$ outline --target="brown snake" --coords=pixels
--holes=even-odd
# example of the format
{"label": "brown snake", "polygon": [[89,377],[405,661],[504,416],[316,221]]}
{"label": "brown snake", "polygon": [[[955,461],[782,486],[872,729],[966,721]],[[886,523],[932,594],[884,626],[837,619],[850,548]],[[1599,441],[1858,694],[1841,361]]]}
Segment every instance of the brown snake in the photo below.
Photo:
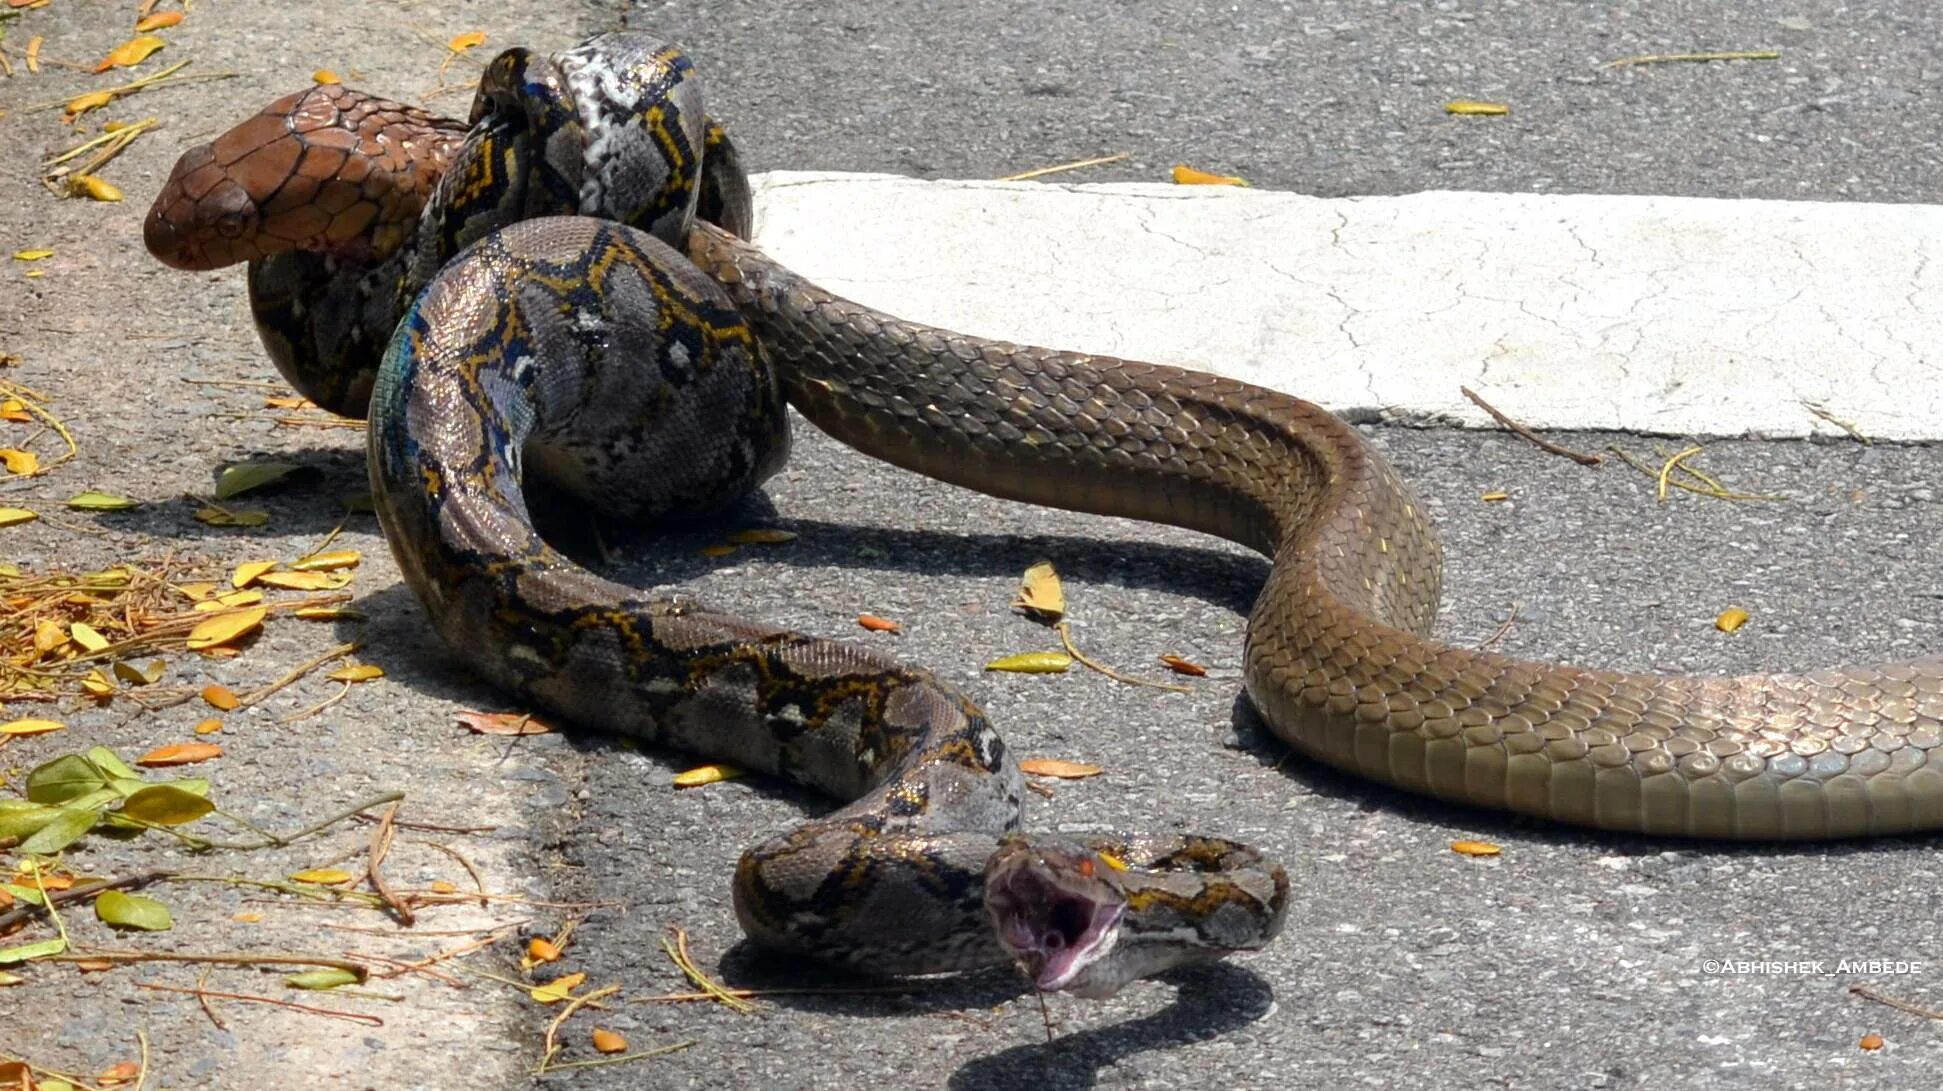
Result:
{"label": "brown snake", "polygon": [[[1432,796],[1611,830],[1736,839],[1832,838],[1943,827],[1943,660],[1740,678],[1675,677],[1573,668],[1451,647],[1429,638],[1441,584],[1440,554],[1424,512],[1385,460],[1352,428],[1319,407],[1275,391],[1180,368],[993,342],[905,322],[822,291],[710,223],[674,234],[734,311],[716,330],[741,319],[791,404],[820,428],[865,453],[941,480],[1017,501],[1178,525],[1242,543],[1274,559],[1248,623],[1245,676],[1248,694],[1274,732],[1302,753],[1373,779]],[[662,267],[658,249],[631,232],[548,220],[505,230],[445,265],[460,246],[487,233],[455,231],[434,261],[424,257],[423,226],[408,263],[444,270],[401,325],[373,407],[374,478],[401,498],[380,505],[402,565],[449,641],[462,646],[491,626],[488,606],[439,606],[478,566],[431,539],[452,536],[451,512],[487,511],[498,499],[452,500],[454,470],[434,470],[423,406],[499,404],[485,387],[426,393],[408,376],[485,358],[522,383],[505,330],[473,331],[517,311],[539,341],[545,321],[524,310],[527,291],[614,293],[614,269]],[[307,222],[277,231],[258,226],[288,193],[326,192],[287,148],[381,125],[455,157],[456,127],[362,98],[336,103],[334,119],[307,132],[295,120],[316,92],[293,97],[215,143],[216,154],[187,154],[149,220],[150,248],[175,263],[199,268],[213,259],[200,240],[228,234],[222,257],[281,258],[237,237],[322,240],[311,282],[399,284],[406,304],[417,294],[389,245],[334,235],[340,220],[379,221],[370,197],[332,197],[331,219],[308,197],[281,213]],[[535,685],[510,653],[484,673],[598,724],[612,720],[598,697]],[[686,607],[644,604],[615,639],[656,649],[681,644]],[[334,408],[361,409],[373,360],[322,367]],[[672,272],[668,284],[626,290],[698,309],[715,296]],[[555,583],[547,602],[583,602],[580,580],[538,551],[529,563]],[[479,515],[482,540],[522,534]],[[288,323],[289,292],[258,319]],[[492,296],[504,310],[473,313],[467,300]],[[581,610],[616,591],[589,583]],[[793,665],[797,676],[866,669]],[[414,514],[419,484],[430,480],[430,506]],[[598,476],[583,491],[600,500],[612,482]],[[488,473],[481,495],[515,489]],[[750,628],[744,646],[782,639]],[[544,392],[533,429],[550,429]],[[711,668],[681,667],[705,687]],[[484,440],[450,441],[461,455]],[[302,363],[285,371],[305,386]],[[253,262],[252,285],[270,278]]]}

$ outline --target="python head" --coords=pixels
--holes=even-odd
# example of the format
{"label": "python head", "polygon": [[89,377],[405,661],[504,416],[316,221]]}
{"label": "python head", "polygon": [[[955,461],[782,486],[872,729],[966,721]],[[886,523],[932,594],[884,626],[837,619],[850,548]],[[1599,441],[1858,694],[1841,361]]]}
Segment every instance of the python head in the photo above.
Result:
{"label": "python head", "polygon": [[1024,834],[1009,835],[987,861],[984,903],[1001,948],[1040,991],[1065,991],[1084,998],[1108,998],[1132,981],[1181,966],[1263,946],[1279,933],[1287,909],[1288,883],[1284,870],[1245,846],[1219,839],[1174,835],[1084,842]]}

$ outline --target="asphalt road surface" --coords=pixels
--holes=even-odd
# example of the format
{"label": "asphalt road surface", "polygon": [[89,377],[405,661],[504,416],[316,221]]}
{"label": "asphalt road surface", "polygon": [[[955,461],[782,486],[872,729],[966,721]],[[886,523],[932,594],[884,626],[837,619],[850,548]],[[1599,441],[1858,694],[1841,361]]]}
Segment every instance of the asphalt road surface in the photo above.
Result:
{"label": "asphalt road surface", "polygon": [[[906,992],[776,995],[751,1014],[644,999],[686,987],[660,949],[669,925],[685,927],[701,964],[734,984],[854,986],[749,953],[728,907],[727,877],[739,848],[823,803],[750,780],[677,793],[668,776],[691,761],[594,738],[477,741],[449,727],[454,710],[505,706],[429,638],[369,519],[352,519],[342,540],[369,557],[354,586],[370,621],[330,633],[283,622],[234,662],[176,664],[172,681],[260,684],[342,638],[389,674],[314,718],[276,723],[333,692],[301,685],[227,728],[214,789],[254,819],[287,827],[390,786],[406,789],[420,822],[496,829],[452,836],[494,887],[544,901],[595,902],[560,966],[625,990],[592,1017],[642,1048],[691,1043],[668,1055],[539,1079],[584,1088],[661,1087],[1910,1087],[1934,1082],[1943,1024],[1851,993],[1858,984],[1930,1009],[1943,1007],[1936,838],[1812,847],[1740,847],[1582,833],[1428,802],[1311,767],[1268,738],[1237,696],[1242,617],[1265,568],[1251,555],[1197,536],[989,501],[872,464],[802,428],[797,458],[744,519],[797,530],[797,541],[704,560],[705,534],[625,546],[621,576],[802,628],[889,646],[970,690],[1021,753],[1098,762],[1108,772],[1033,800],[1034,822],[1066,830],[1182,827],[1255,841],[1286,860],[1298,892],[1285,936],[1261,955],[1131,988],[1111,1002],[1036,1001],[1006,972],[921,983]],[[122,168],[129,208],[49,202],[22,167],[0,203],[5,250],[51,241],[62,254],[0,305],[0,347],[21,355],[20,380],[55,391],[85,451],[51,483],[14,485],[9,504],[103,486],[151,501],[132,514],[8,528],[10,562],[92,564],[177,549],[221,562],[301,554],[340,518],[336,497],[360,487],[363,445],[354,433],[275,427],[251,390],[184,384],[179,378],[269,379],[232,273],[190,277],[155,268],[133,242],[141,211],[176,153],[328,64],[402,96],[433,89],[426,44],[472,28],[550,48],[620,22],[661,31],[690,48],[753,166],[987,178],[1095,155],[1130,157],[1066,180],[1161,179],[1176,161],[1321,196],[1455,188],[1912,202],[1938,193],[1942,16],[1929,4],[1266,4],[581,3],[540,13],[483,4],[197,5],[176,46],[244,77],[182,89],[166,139],[132,150]],[[1780,499],[1738,503],[1654,494],[1652,480],[1612,461],[1588,470],[1501,435],[1370,426],[1439,522],[1449,559],[1443,637],[1551,659],[1680,672],[1809,667],[1943,649],[1943,518],[1936,447],[1711,440],[1704,464],[1732,487]],[[482,981],[465,993],[419,975],[386,980],[382,1030],[228,1003],[216,1031],[188,998],[134,988],[136,982],[194,985],[192,969],[148,966],[80,977],[42,965],[0,998],[0,1045],[94,1071],[127,1056],[136,1024],[151,1037],[159,1086],[253,1087],[300,1076],[326,1086],[524,1086],[553,1013]],[[1086,673],[1048,678],[981,673],[985,661],[1050,639],[1006,609],[1020,571],[1043,556],[1059,564],[1082,647],[1134,671],[1173,651],[1212,668],[1185,696],[1129,687]],[[380,944],[329,930],[380,921],[176,884],[165,891],[182,926],[149,942],[236,950]],[[324,473],[263,502],[273,521],[260,532],[215,531],[174,501],[225,462],[264,453],[306,461]],[[11,768],[96,741],[132,750],[185,734],[195,710],[146,717],[73,709],[68,737],[24,740],[0,757]],[[22,19],[78,57],[98,55],[127,31],[60,4]],[[148,840],[82,847],[76,864],[101,873],[189,861]],[[17,164],[68,142],[49,114],[0,120],[0,152]],[[361,847],[357,830],[318,847],[215,863],[274,875]],[[500,906],[428,914],[420,929],[467,929],[524,915],[550,933],[557,912]],[[465,878],[445,855],[406,841],[390,866],[399,882]],[[1765,49],[1779,61],[1601,67],[1643,53]],[[1678,437],[1561,435],[1580,449],[1677,450]],[[413,958],[458,941],[401,931],[382,950]],[[1448,118],[1453,98],[1508,102],[1508,118]],[[66,82],[45,93],[0,84],[0,108],[89,86]],[[856,630],[860,611],[903,620],[902,638]],[[1731,638],[1711,624],[1730,605],[1754,618]],[[1495,859],[1453,854],[1458,838],[1498,843]],[[75,915],[78,937],[131,945]],[[1843,958],[1891,963],[1879,972],[1839,972]],[[232,972],[211,987],[275,991]],[[517,975],[503,948],[478,966]],[[590,1060],[578,1017],[569,1057]]]}

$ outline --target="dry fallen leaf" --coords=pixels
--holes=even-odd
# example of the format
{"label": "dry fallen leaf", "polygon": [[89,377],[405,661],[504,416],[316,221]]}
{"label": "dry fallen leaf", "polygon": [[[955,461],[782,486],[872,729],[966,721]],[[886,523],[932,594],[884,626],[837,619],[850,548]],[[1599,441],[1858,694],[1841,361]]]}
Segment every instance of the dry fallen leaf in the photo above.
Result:
{"label": "dry fallen leaf", "polygon": [[738,544],[780,544],[795,540],[798,536],[795,532],[772,528],[753,528],[735,531],[727,535],[728,541]]}
{"label": "dry fallen leaf", "polygon": [[1448,115],[1470,115],[1497,116],[1509,114],[1509,107],[1501,103],[1470,100],[1455,100],[1445,104],[1444,109]]}
{"label": "dry fallen leaf", "polygon": [[83,196],[95,201],[109,203],[122,201],[124,196],[120,188],[107,180],[91,173],[81,173],[70,176],[67,181],[68,190],[72,194]]}
{"label": "dry fallen leaf", "polygon": [[355,877],[352,873],[338,868],[314,868],[291,874],[286,877],[292,881],[310,883],[320,885],[333,885],[351,882]]}
{"label": "dry fallen leaf", "polygon": [[374,680],[385,675],[384,669],[374,664],[360,664],[342,667],[332,671],[327,677],[331,680],[352,683],[359,683]]}
{"label": "dry fallen leaf", "polygon": [[1738,607],[1732,607],[1721,612],[1715,620],[1715,627],[1722,632],[1732,633],[1744,626],[1749,619],[1749,615],[1746,610]]}
{"label": "dry fallen leaf", "polygon": [[234,692],[226,686],[212,683],[204,687],[200,692],[201,698],[212,707],[221,711],[230,711],[239,707],[240,701]]}
{"label": "dry fallen leaf", "polygon": [[611,1054],[626,1052],[629,1047],[627,1039],[619,1033],[606,1028],[595,1027],[591,1035],[591,1043],[598,1053]]}
{"label": "dry fallen leaf", "polygon": [[1034,775],[1066,779],[1082,779],[1098,775],[1104,771],[1103,767],[1094,764],[1051,758],[1034,758],[1021,761],[1019,766],[1023,772]]}
{"label": "dry fallen leaf", "polygon": [[499,736],[519,736],[551,733],[553,729],[549,724],[529,714],[516,713],[461,712],[454,717],[460,725],[476,733]]}
{"label": "dry fallen leaf", "polygon": [[1050,623],[1059,621],[1065,611],[1063,590],[1058,576],[1051,561],[1039,561],[1030,566],[1023,575],[1020,586],[1012,606],[1035,620]]}
{"label": "dry fallen leaf", "polygon": [[476,31],[459,34],[448,40],[447,47],[455,53],[462,53],[483,44],[487,39],[487,35],[483,32]]}
{"label": "dry fallen leaf", "polygon": [[359,566],[362,558],[359,550],[337,550],[308,555],[286,566],[293,572],[326,572]]}
{"label": "dry fallen leaf", "polygon": [[728,763],[710,763],[679,772],[673,776],[672,782],[675,787],[682,788],[695,787],[719,782],[742,776],[745,772],[740,768]]}
{"label": "dry fallen leaf", "polygon": [[1483,492],[1480,497],[1480,501],[1488,503],[1501,502],[1509,499],[1509,493],[1499,490]]}
{"label": "dry fallen leaf", "polygon": [[217,744],[202,742],[186,742],[163,745],[135,759],[135,764],[146,767],[164,767],[197,763],[215,758],[222,754],[222,748]]}
{"label": "dry fallen leaf", "polygon": [[1174,654],[1163,654],[1158,658],[1161,663],[1177,673],[1195,677],[1203,677],[1207,676],[1207,670],[1204,666]]}
{"label": "dry fallen leaf", "polygon": [[576,972],[543,984],[531,987],[528,991],[531,998],[540,1003],[558,1003],[570,998],[573,990],[586,981],[587,975],[583,972]]}
{"label": "dry fallen leaf", "polygon": [[175,26],[180,24],[185,18],[185,13],[180,11],[169,11],[150,14],[140,19],[136,24],[134,29],[139,33],[147,33],[151,31]]}
{"label": "dry fallen leaf", "polygon": [[327,69],[318,69],[312,73],[312,79],[315,84],[322,85],[336,85],[341,83],[341,79],[334,71]]}
{"label": "dry fallen leaf", "polygon": [[0,735],[29,735],[61,730],[65,725],[60,722],[42,719],[22,719],[0,725]]}
{"label": "dry fallen leaf", "polygon": [[267,610],[261,607],[252,607],[229,613],[219,614],[197,624],[187,637],[186,646],[191,650],[202,650],[230,643],[258,629],[267,615]]}
{"label": "dry fallen leaf", "polygon": [[1870,1033],[1864,1035],[1858,1042],[1858,1047],[1863,1050],[1868,1051],[1880,1050],[1887,1042],[1878,1034]]}
{"label": "dry fallen leaf", "polygon": [[1178,163],[1171,171],[1172,180],[1177,184],[1190,185],[1219,185],[1247,187],[1248,183],[1240,176],[1223,175],[1206,172]]}
{"label": "dry fallen leaf", "polygon": [[263,585],[290,590],[312,591],[337,589],[347,586],[354,576],[347,572],[305,571],[267,571],[256,576],[256,582]]}
{"label": "dry fallen leaf", "polygon": [[550,941],[542,937],[532,937],[527,946],[527,958],[534,963],[541,963],[557,961],[561,956],[559,948]]}
{"label": "dry fallen leaf", "polygon": [[1450,843],[1451,851],[1464,855],[1478,857],[1500,856],[1502,852],[1501,846],[1487,842],[1467,840],[1460,840]]}
{"label": "dry fallen leaf", "polygon": [[8,507],[0,507],[0,527],[11,526],[32,521],[38,518],[37,513],[27,509]]}
{"label": "dry fallen leaf", "polygon": [[168,44],[162,39],[151,35],[142,35],[123,43],[112,50],[92,70],[97,73],[116,67],[133,67]]}
{"label": "dry fallen leaf", "polygon": [[0,462],[9,473],[19,476],[35,474],[39,468],[38,456],[32,452],[11,448],[0,448]]}
{"label": "dry fallen leaf", "polygon": [[718,558],[727,556],[737,552],[738,546],[726,543],[716,543],[701,548],[698,552],[703,557]]}
{"label": "dry fallen leaf", "polygon": [[856,620],[859,625],[869,631],[896,633],[902,631],[899,623],[893,620],[870,614],[859,614]]}
{"label": "dry fallen leaf", "polygon": [[1064,652],[1038,651],[1005,656],[987,663],[983,669],[990,671],[1043,674],[1063,673],[1069,669],[1072,663],[1071,657]]}
{"label": "dry fallen leaf", "polygon": [[206,735],[220,732],[223,726],[221,720],[212,718],[198,722],[193,729],[196,735]]}

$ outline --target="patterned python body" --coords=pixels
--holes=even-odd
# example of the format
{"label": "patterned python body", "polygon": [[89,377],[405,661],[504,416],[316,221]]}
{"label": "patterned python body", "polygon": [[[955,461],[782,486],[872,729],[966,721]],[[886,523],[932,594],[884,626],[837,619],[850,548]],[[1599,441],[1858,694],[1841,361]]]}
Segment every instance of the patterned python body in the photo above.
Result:
{"label": "patterned python body", "polygon": [[[371,470],[387,540],[442,637],[490,680],[582,725],[635,734],[790,778],[852,802],[745,852],[733,886],[739,920],[756,942],[882,973],[921,973],[1016,960],[1041,988],[1104,996],[1140,975],[1266,943],[1280,929],[1289,890],[1282,870],[1231,841],[1176,835],[1069,839],[1019,832],[1023,787],[1015,761],[975,705],[930,675],[870,651],[717,614],[682,600],[646,596],[577,567],[539,538],[526,511],[525,488],[538,483],[632,520],[705,512],[736,500],[780,466],[788,444],[782,388],[762,346],[723,287],[663,241],[687,238],[693,213],[747,233],[749,191],[724,131],[706,120],[686,58],[641,36],[613,34],[546,61],[515,49],[489,68],[464,142],[439,146],[443,168],[415,233],[384,255],[363,238],[351,245],[361,270],[330,289],[365,301],[360,310],[306,310],[302,293],[266,308],[263,267],[291,255],[201,242],[192,212],[214,155],[191,151],[155,206],[147,239],[165,260],[190,267],[249,256],[253,302],[268,345],[306,346],[285,373],[303,389],[335,392],[339,408],[370,409]],[[259,178],[231,165],[264,199],[205,217],[222,225],[277,203],[297,181],[281,145]],[[361,357],[323,355],[323,347],[367,343],[387,298],[403,313],[377,374],[345,374]],[[284,102],[288,144],[328,134],[302,96]],[[329,96],[339,127],[404,109]],[[337,241],[315,235],[314,269],[339,260]]]}
{"label": "patterned python body", "polygon": [[[1451,648],[1428,639],[1441,579],[1438,550],[1426,519],[1394,472],[1355,430],[1315,406],[1263,388],[1182,369],[996,343],[900,321],[820,291],[733,236],[747,233],[739,171],[708,172],[679,157],[669,182],[718,218],[663,234],[686,250],[692,269],[650,236],[585,219],[546,219],[507,228],[441,268],[393,341],[373,408],[373,472],[393,549],[442,634],[499,683],[583,721],[729,757],[856,799],[852,806],[749,851],[737,874],[738,916],[760,942],[889,970],[939,969],[1011,954],[1048,986],[1100,993],[1173,960],[1261,944],[1280,926],[1287,880],[1244,848],[1209,839],[1138,839],[1071,847],[1003,833],[1018,821],[1017,773],[977,709],[929,676],[867,652],[640,596],[573,567],[539,542],[523,512],[521,472],[614,509],[652,517],[665,507],[637,483],[670,475],[644,448],[709,449],[734,487],[754,485],[772,465],[766,429],[782,430],[775,388],[817,426],[877,458],[1005,498],[1181,525],[1243,542],[1275,560],[1249,622],[1247,691],[1273,729],[1298,749],[1342,768],[1427,794],[1607,829],[1746,839],[1829,838],[1943,828],[1943,659],[1786,676],[1687,678],[1582,670]],[[588,81],[530,79],[541,63],[519,53],[524,95],[568,88],[573,107],[488,108],[466,146],[545,148],[547,158],[574,141],[518,137],[512,115],[578,117],[590,162],[613,116],[667,125],[628,90],[587,95]],[[198,235],[179,169],[152,215],[149,238]],[[670,54],[625,34],[596,40],[559,60],[592,53],[604,74],[638,68],[597,59]],[[683,408],[675,389],[731,391],[731,408]],[[695,121],[672,146],[729,148],[720,130]],[[981,896],[999,942],[973,937]],[[1076,948],[1109,948],[1071,979]],[[603,215],[582,173],[579,214]],[[436,231],[437,197],[417,235]],[[246,188],[274,193],[276,173]]]}

